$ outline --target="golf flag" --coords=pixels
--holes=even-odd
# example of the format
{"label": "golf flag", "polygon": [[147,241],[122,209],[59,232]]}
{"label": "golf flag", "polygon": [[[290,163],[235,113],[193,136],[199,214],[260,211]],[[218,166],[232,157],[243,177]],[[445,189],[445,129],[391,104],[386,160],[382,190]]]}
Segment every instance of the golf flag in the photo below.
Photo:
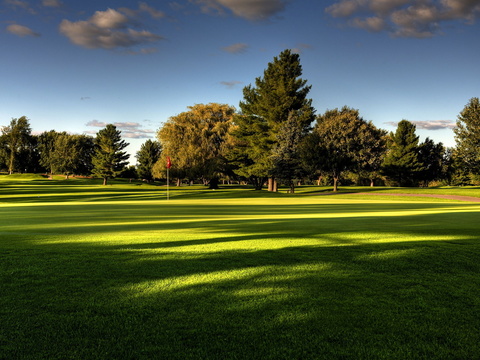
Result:
{"label": "golf flag", "polygon": [[167,163],[166,161],[166,165],[167,169],[170,169],[171,167],[171,161],[170,157],[167,156],[166,159]]}

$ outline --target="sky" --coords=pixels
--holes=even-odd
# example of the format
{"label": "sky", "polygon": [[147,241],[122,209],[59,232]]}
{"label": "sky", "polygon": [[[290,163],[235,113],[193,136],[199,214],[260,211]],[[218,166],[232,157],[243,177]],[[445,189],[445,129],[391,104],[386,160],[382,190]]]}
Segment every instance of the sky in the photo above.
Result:
{"label": "sky", "polygon": [[388,131],[395,131],[398,121],[405,119],[415,123],[421,142],[427,137],[448,146],[455,146],[453,129],[458,115],[472,97],[480,97],[480,0],[146,0],[0,0],[0,126],[6,126],[12,118],[28,117],[34,134],[53,129],[78,134],[94,134],[108,123],[115,124],[129,144],[130,162],[136,164],[135,154],[147,139],[153,139],[164,122],[195,104],[216,102],[237,107],[242,98],[242,89],[262,76],[268,64],[286,48],[300,54],[304,78],[312,88],[309,95],[318,114],[345,106],[358,109],[363,118]]}

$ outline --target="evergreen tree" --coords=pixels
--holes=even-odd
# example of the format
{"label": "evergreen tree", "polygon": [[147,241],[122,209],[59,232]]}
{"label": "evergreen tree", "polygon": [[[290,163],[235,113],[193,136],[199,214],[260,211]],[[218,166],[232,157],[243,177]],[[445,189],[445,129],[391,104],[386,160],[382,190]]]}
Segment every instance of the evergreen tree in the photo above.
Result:
{"label": "evergreen tree", "polygon": [[[273,159],[274,152],[278,145],[279,140],[278,135],[292,111],[296,113],[297,132],[302,135],[309,129],[314,117],[315,110],[312,106],[312,100],[306,98],[312,86],[307,86],[307,81],[300,78],[302,71],[299,55],[294,53],[289,50],[285,50],[268,65],[263,76],[256,78],[255,87],[248,85],[243,90],[244,99],[240,103],[241,114],[234,119],[238,127],[235,135],[239,142],[239,146],[233,155],[239,166],[237,173],[242,176],[253,179],[262,179],[271,176],[275,173],[275,163]],[[257,182],[257,188],[261,188],[262,180]]]}
{"label": "evergreen tree", "polygon": [[140,150],[136,153],[137,163],[137,173],[140,178],[145,180],[150,181],[154,179],[153,174],[153,167],[156,162],[159,158],[161,154],[162,148],[159,142],[148,139],[143,145],[142,143]]}
{"label": "evergreen tree", "polygon": [[436,180],[441,180],[445,176],[444,172],[445,158],[445,149],[442,143],[435,144],[435,142],[427,137],[424,142],[419,145],[419,150],[418,157],[419,161],[422,165],[423,169],[419,173],[419,179],[422,183],[422,187],[423,186],[427,187],[429,183]]}
{"label": "evergreen tree", "polygon": [[120,174],[128,163],[129,155],[123,151],[129,144],[122,140],[120,131],[115,128],[117,127],[109,123],[105,128],[98,131],[95,141],[95,153],[92,159],[93,167],[93,175],[103,178],[103,185],[106,185],[108,178],[113,178]]}
{"label": "evergreen tree", "polygon": [[455,138],[457,145],[457,156],[465,165],[468,170],[474,174],[480,174],[480,105],[479,98],[476,97],[471,99],[459,115],[457,119],[457,126],[454,130],[455,134]]}
{"label": "evergreen tree", "polygon": [[416,134],[416,126],[407,120],[403,120],[399,122],[395,133],[391,133],[388,143],[388,150],[382,168],[383,174],[395,181],[398,186],[413,186],[417,184],[419,174],[423,169],[422,164],[419,159],[419,138]]}

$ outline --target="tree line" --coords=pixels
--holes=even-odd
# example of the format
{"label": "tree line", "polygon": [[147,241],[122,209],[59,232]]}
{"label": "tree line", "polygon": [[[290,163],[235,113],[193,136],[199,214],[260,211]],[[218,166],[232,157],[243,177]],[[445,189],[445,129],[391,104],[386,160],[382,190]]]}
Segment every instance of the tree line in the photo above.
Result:
{"label": "tree line", "polygon": [[432,184],[466,185],[480,183],[480,106],[478,98],[472,98],[458,116],[455,132],[456,148],[446,148],[428,138],[420,143],[415,125],[407,120],[400,121],[395,132],[388,132],[363,119],[358,110],[346,106],[317,114],[308,95],[312,87],[303,79],[299,55],[285,50],[268,65],[262,76],[255,79],[255,83],[244,88],[238,111],[230,105],[214,103],[192,105],[186,111],[169,118],[157,133],[157,141],[147,140],[136,154],[137,166],[126,167],[129,156],[124,150],[127,145],[114,125],[109,124],[94,137],[51,131],[33,137],[27,117],[12,119],[9,125],[3,127],[0,139],[0,167],[9,172],[47,172],[51,174],[78,175],[92,175],[107,180],[116,176],[135,177],[146,180],[165,179],[167,158],[171,159],[170,174],[178,183],[200,181],[214,189],[222,179],[248,182],[260,190],[266,184],[269,191],[276,191],[279,183],[289,186],[292,193],[297,183],[308,182],[333,186],[336,192],[339,184],[411,186],[428,186]]}

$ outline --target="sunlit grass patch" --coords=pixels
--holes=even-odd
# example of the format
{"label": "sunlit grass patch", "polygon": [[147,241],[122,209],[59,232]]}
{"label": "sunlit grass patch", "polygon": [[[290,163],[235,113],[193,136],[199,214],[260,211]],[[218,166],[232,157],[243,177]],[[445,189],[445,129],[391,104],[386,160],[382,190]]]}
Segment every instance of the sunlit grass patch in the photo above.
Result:
{"label": "sunlit grass patch", "polygon": [[[77,192],[66,187],[57,192],[55,186],[42,183],[21,189],[4,187],[0,192],[6,199],[0,206],[0,358],[61,358],[84,359],[126,358],[211,359],[332,359],[479,358],[479,345],[480,251],[478,229],[480,204],[369,198],[260,193],[235,189],[212,192],[201,188],[180,190],[167,202],[156,187],[121,184],[105,189],[100,186],[79,187]],[[30,196],[38,192],[44,199]]]}

